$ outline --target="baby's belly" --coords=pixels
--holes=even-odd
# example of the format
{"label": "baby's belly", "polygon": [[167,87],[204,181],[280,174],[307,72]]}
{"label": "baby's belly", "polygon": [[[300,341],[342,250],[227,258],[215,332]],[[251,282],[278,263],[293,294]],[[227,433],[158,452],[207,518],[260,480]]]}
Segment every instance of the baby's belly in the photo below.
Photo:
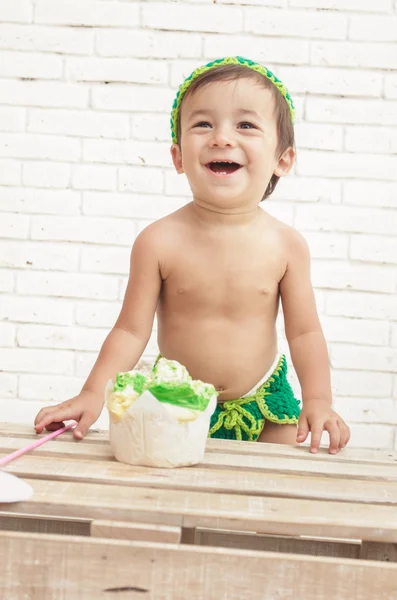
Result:
{"label": "baby's belly", "polygon": [[269,369],[274,361],[277,351],[277,335],[274,323],[266,323],[266,319],[245,319],[241,321],[216,319],[191,319],[185,323],[183,318],[179,317],[177,319],[159,320],[158,327],[158,340],[160,353],[165,357],[179,362],[185,365],[193,379],[198,379],[213,384],[219,392],[218,401],[222,401],[241,397],[254,387]]}

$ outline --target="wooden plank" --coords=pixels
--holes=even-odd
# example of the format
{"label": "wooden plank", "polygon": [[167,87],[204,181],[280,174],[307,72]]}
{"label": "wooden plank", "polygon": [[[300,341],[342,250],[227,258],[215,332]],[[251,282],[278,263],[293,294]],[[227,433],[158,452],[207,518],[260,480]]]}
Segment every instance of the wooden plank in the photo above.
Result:
{"label": "wooden plank", "polygon": [[49,518],[29,517],[22,515],[9,515],[2,513],[0,516],[0,530],[7,531],[13,531],[37,533],[49,533],[53,534],[90,536],[90,525],[89,521],[83,520],[77,520]]}
{"label": "wooden plank", "polygon": [[[72,436],[72,432],[65,432],[65,437],[62,443],[58,443],[59,438],[54,439],[39,447],[29,453],[31,455],[50,457],[65,457],[77,459],[104,460],[115,461],[109,444],[95,444],[90,442],[73,440]],[[28,437],[20,437],[12,438],[0,437],[0,455],[5,455],[28,445],[32,440]]]}
{"label": "wooden plank", "polygon": [[267,497],[178,490],[171,490],[86,483],[37,480],[28,480],[35,491],[30,501],[0,506],[0,510],[11,515],[16,512],[30,516],[35,515],[87,519],[98,519],[140,522],[148,522],[181,527],[200,527],[293,536],[301,535],[397,543],[397,523],[395,507],[389,506],[342,502],[327,502],[312,500]]}
{"label": "wooden plank", "polygon": [[206,453],[200,466],[209,468],[240,468],[245,470],[259,470],[263,472],[291,473],[295,475],[332,476],[343,477],[350,480],[351,478],[362,479],[397,481],[397,469],[395,465],[374,465],[366,463],[348,463],[334,462],[330,454],[327,458],[314,455],[310,461],[303,461],[298,458],[258,455]]}
{"label": "wooden plank", "polygon": [[397,544],[385,544],[374,542],[363,542],[361,547],[360,558],[364,559],[385,561],[388,562],[397,562]]}
{"label": "wooden plank", "polygon": [[248,593],[253,600],[272,600],[277,596],[286,600],[304,599],[308,600],[352,600],[391,600],[397,587],[397,565],[368,561],[300,556],[226,549],[212,549],[200,547],[142,543],[99,539],[10,533],[0,532],[0,559],[3,566],[0,576],[1,589],[6,600],[18,600],[23,596],[45,600],[53,600],[55,594],[65,600],[80,598],[87,600],[115,600],[121,597],[128,599],[147,597],[153,600],[203,600],[240,600]]}
{"label": "wooden plank", "polygon": [[154,542],[163,543],[180,543],[181,539],[181,528],[148,523],[134,523],[114,521],[94,520],[90,526],[90,533],[92,537],[101,537],[134,541]]}
{"label": "wooden plank", "polygon": [[159,469],[144,467],[137,467],[118,462],[76,460],[61,457],[56,459],[33,454],[24,456],[7,466],[6,470],[20,477],[47,479],[59,481],[76,481],[140,487],[148,487],[181,490],[207,491],[242,494],[297,498],[332,500],[378,504],[397,505],[397,481],[373,481],[369,479],[350,479],[347,486],[345,478],[322,476],[300,475],[269,472],[265,476],[262,470],[222,469],[194,467],[174,469]]}
{"label": "wooden plank", "polygon": [[[308,461],[332,458],[332,462],[357,462],[361,464],[388,464],[392,465],[397,463],[397,452],[386,450],[378,450],[355,448],[348,447],[336,455],[331,456],[326,448],[321,448],[316,456],[310,453],[308,447],[297,445],[265,444],[240,441],[213,439],[207,439],[206,453],[237,454],[267,456],[290,457]],[[24,437],[29,441],[37,438],[32,426],[6,423],[0,423],[0,437]],[[100,430],[92,428],[82,442],[77,442],[78,445],[82,444],[109,445],[109,435],[107,430]],[[56,441],[63,443],[71,440],[62,434]]]}
{"label": "wooden plank", "polygon": [[[272,536],[260,534],[248,534],[235,532],[215,531],[204,529],[196,529],[195,543],[199,545],[256,550],[272,552],[278,552],[298,554],[307,554],[313,556],[328,556],[354,559],[360,557],[361,545],[360,541],[340,542],[327,540],[311,539],[306,539],[299,537],[292,537]],[[390,546],[386,544],[377,544],[380,546]],[[376,556],[371,558],[376,561]],[[371,541],[367,544],[373,544]]]}

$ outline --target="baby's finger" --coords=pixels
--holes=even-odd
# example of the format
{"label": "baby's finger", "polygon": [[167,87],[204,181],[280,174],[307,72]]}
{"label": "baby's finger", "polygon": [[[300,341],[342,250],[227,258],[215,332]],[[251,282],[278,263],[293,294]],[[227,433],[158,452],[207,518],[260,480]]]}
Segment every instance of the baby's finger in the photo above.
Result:
{"label": "baby's finger", "polygon": [[325,429],[328,431],[330,440],[329,449],[329,454],[335,454],[338,452],[339,448],[341,433],[338,424],[336,420],[329,420],[325,425]]}
{"label": "baby's finger", "polygon": [[342,421],[340,424],[341,437],[340,442],[340,449],[342,449],[346,446],[350,439],[350,430],[346,423]]}
{"label": "baby's finger", "polygon": [[317,453],[320,446],[322,434],[324,428],[322,423],[320,422],[316,422],[311,428],[311,437],[310,452],[315,453]]}
{"label": "baby's finger", "polygon": [[75,438],[80,440],[84,437],[95,420],[95,417],[91,413],[85,412],[82,416],[78,424],[75,428],[73,434]]}
{"label": "baby's finger", "polygon": [[299,419],[298,425],[297,438],[297,442],[300,443],[304,442],[307,438],[309,433],[309,425],[307,419],[302,414]]}
{"label": "baby's finger", "polygon": [[48,412],[36,426],[36,431],[41,432],[44,428],[48,428],[49,425],[55,423],[60,423],[66,420],[71,420],[76,418],[76,416],[73,412],[69,406],[65,405],[64,406],[60,406],[50,412]]}
{"label": "baby's finger", "polygon": [[34,421],[34,425],[36,429],[37,427],[41,421],[45,418],[46,415],[54,410],[54,407],[45,407],[41,409],[37,415]]}

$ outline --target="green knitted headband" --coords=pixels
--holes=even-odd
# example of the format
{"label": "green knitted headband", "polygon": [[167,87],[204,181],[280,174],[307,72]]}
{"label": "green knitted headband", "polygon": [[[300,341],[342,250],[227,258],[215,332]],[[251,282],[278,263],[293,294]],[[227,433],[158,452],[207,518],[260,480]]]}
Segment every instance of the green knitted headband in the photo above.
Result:
{"label": "green knitted headband", "polygon": [[264,76],[274,84],[286,101],[288,105],[291,117],[292,123],[294,123],[295,115],[294,105],[292,99],[283,83],[267,68],[251,60],[238,56],[234,57],[227,57],[215,60],[203,66],[199,67],[192,72],[179,87],[172,108],[170,121],[172,138],[172,143],[178,143],[177,126],[179,112],[182,100],[187,90],[195,79],[202,74],[217,67],[227,65],[241,65],[249,68]]}

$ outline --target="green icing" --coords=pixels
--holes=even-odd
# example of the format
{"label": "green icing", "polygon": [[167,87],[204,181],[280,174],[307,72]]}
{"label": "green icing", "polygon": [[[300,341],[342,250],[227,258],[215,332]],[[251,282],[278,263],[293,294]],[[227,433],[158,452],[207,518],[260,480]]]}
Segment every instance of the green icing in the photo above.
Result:
{"label": "green icing", "polygon": [[175,405],[190,409],[204,411],[207,407],[212,396],[215,392],[215,388],[208,384],[201,395],[197,395],[193,389],[191,383],[185,382],[178,384],[174,382],[160,382],[158,383],[149,384],[148,389],[158,401]]}
{"label": "green icing", "polygon": [[145,376],[140,373],[136,372],[122,372],[117,374],[116,379],[113,390],[115,392],[122,392],[128,386],[132,387],[137,394],[142,394],[146,387],[147,379]]}

